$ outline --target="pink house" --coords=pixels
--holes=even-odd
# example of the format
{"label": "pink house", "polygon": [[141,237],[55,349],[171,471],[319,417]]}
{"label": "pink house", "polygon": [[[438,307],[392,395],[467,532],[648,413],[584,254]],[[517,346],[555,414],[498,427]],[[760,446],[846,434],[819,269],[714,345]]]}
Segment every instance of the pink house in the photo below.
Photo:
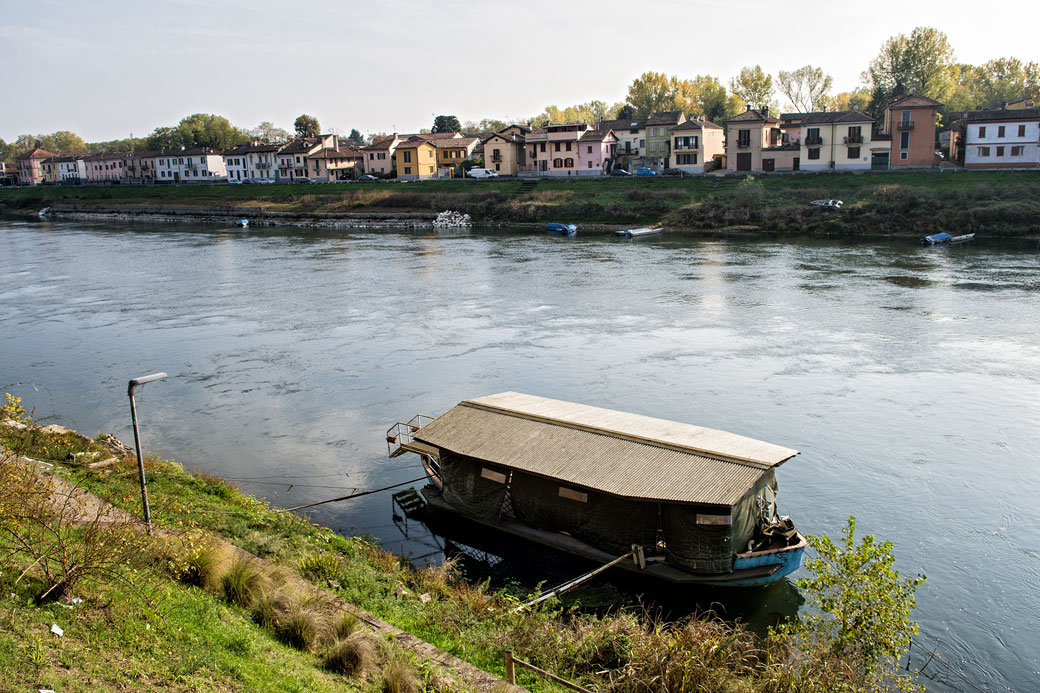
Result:
{"label": "pink house", "polygon": [[585,123],[570,124],[552,125],[536,128],[526,135],[525,142],[528,164],[520,168],[519,176],[574,176],[605,175],[613,161],[618,140],[611,129],[594,130]]}
{"label": "pink house", "polygon": [[85,171],[85,180],[89,183],[96,183],[121,181],[125,178],[127,154],[119,153],[100,153],[84,157]]}

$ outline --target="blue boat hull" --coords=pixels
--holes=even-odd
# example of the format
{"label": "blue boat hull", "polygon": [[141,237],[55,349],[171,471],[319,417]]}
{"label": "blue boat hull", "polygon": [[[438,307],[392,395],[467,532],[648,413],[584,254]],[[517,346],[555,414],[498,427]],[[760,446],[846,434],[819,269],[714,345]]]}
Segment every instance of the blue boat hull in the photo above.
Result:
{"label": "blue boat hull", "polygon": [[546,226],[546,231],[549,235],[570,236],[576,235],[578,226],[573,224],[548,223]]}

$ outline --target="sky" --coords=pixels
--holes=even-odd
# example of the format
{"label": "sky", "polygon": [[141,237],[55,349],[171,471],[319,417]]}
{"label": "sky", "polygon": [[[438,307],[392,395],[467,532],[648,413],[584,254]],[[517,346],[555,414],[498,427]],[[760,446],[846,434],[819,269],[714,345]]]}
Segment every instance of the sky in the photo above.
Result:
{"label": "sky", "polygon": [[682,77],[709,74],[728,82],[744,66],[759,64],[770,74],[812,63],[834,77],[834,92],[852,90],[887,38],[927,25],[947,33],[959,62],[978,64],[1003,55],[1040,62],[1036,30],[1040,1],[1006,0],[990,4],[909,0],[891,4],[844,1],[793,3],[758,0],[663,0],[579,2],[531,0],[521,3],[447,0],[0,0],[0,41],[6,48],[0,71],[0,137],[11,143],[18,135],[71,130],[90,142],[145,135],[197,111],[222,115],[246,129],[268,120],[289,131],[301,112],[317,117],[324,131],[411,132],[430,127],[435,114],[455,115],[462,121],[494,118],[505,120],[533,117],[550,104],[563,107],[597,99],[610,103],[623,101],[632,80],[649,70]]}

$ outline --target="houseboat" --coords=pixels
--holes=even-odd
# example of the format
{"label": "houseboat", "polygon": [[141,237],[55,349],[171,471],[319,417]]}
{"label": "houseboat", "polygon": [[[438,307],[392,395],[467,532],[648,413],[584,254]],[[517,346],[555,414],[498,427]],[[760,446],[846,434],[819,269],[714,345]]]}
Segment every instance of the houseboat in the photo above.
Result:
{"label": "houseboat", "polygon": [[799,453],[795,450],[713,429],[515,392],[507,392],[464,401],[436,418],[418,415],[387,430],[388,452],[392,458],[410,452],[418,454],[431,482],[422,492],[430,509],[454,513],[504,532],[603,564],[631,551],[634,559],[619,566],[677,583],[729,586],[755,586],[775,581],[797,569],[807,543],[788,518],[777,515],[775,468]]}

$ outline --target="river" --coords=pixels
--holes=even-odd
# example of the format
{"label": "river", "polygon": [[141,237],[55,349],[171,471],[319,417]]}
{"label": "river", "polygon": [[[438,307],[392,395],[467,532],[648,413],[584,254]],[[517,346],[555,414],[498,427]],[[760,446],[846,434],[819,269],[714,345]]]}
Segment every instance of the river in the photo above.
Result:
{"label": "river", "polygon": [[[1037,690],[1040,686],[1040,521],[1040,254],[1028,247],[974,244],[932,249],[901,242],[660,237],[621,241],[605,236],[564,239],[508,231],[363,233],[216,229],[211,227],[0,221],[0,383],[43,418],[92,434],[103,429],[131,442],[127,379],[163,370],[170,378],[141,388],[137,397],[144,447],[193,467],[233,478],[245,489],[287,507],[412,479],[422,473],[413,455],[387,460],[384,434],[391,424],[419,413],[437,415],[463,399],[510,389],[724,429],[801,450],[778,471],[781,511],[792,515],[802,532],[838,535],[848,514],[856,515],[859,531],[893,541],[900,571],[928,575],[918,592],[920,641],[943,656],[926,670],[931,690]],[[392,516],[388,493],[317,507],[313,519],[341,531],[371,534],[392,549],[415,556],[430,553],[429,540],[413,527],[406,538]]]}

